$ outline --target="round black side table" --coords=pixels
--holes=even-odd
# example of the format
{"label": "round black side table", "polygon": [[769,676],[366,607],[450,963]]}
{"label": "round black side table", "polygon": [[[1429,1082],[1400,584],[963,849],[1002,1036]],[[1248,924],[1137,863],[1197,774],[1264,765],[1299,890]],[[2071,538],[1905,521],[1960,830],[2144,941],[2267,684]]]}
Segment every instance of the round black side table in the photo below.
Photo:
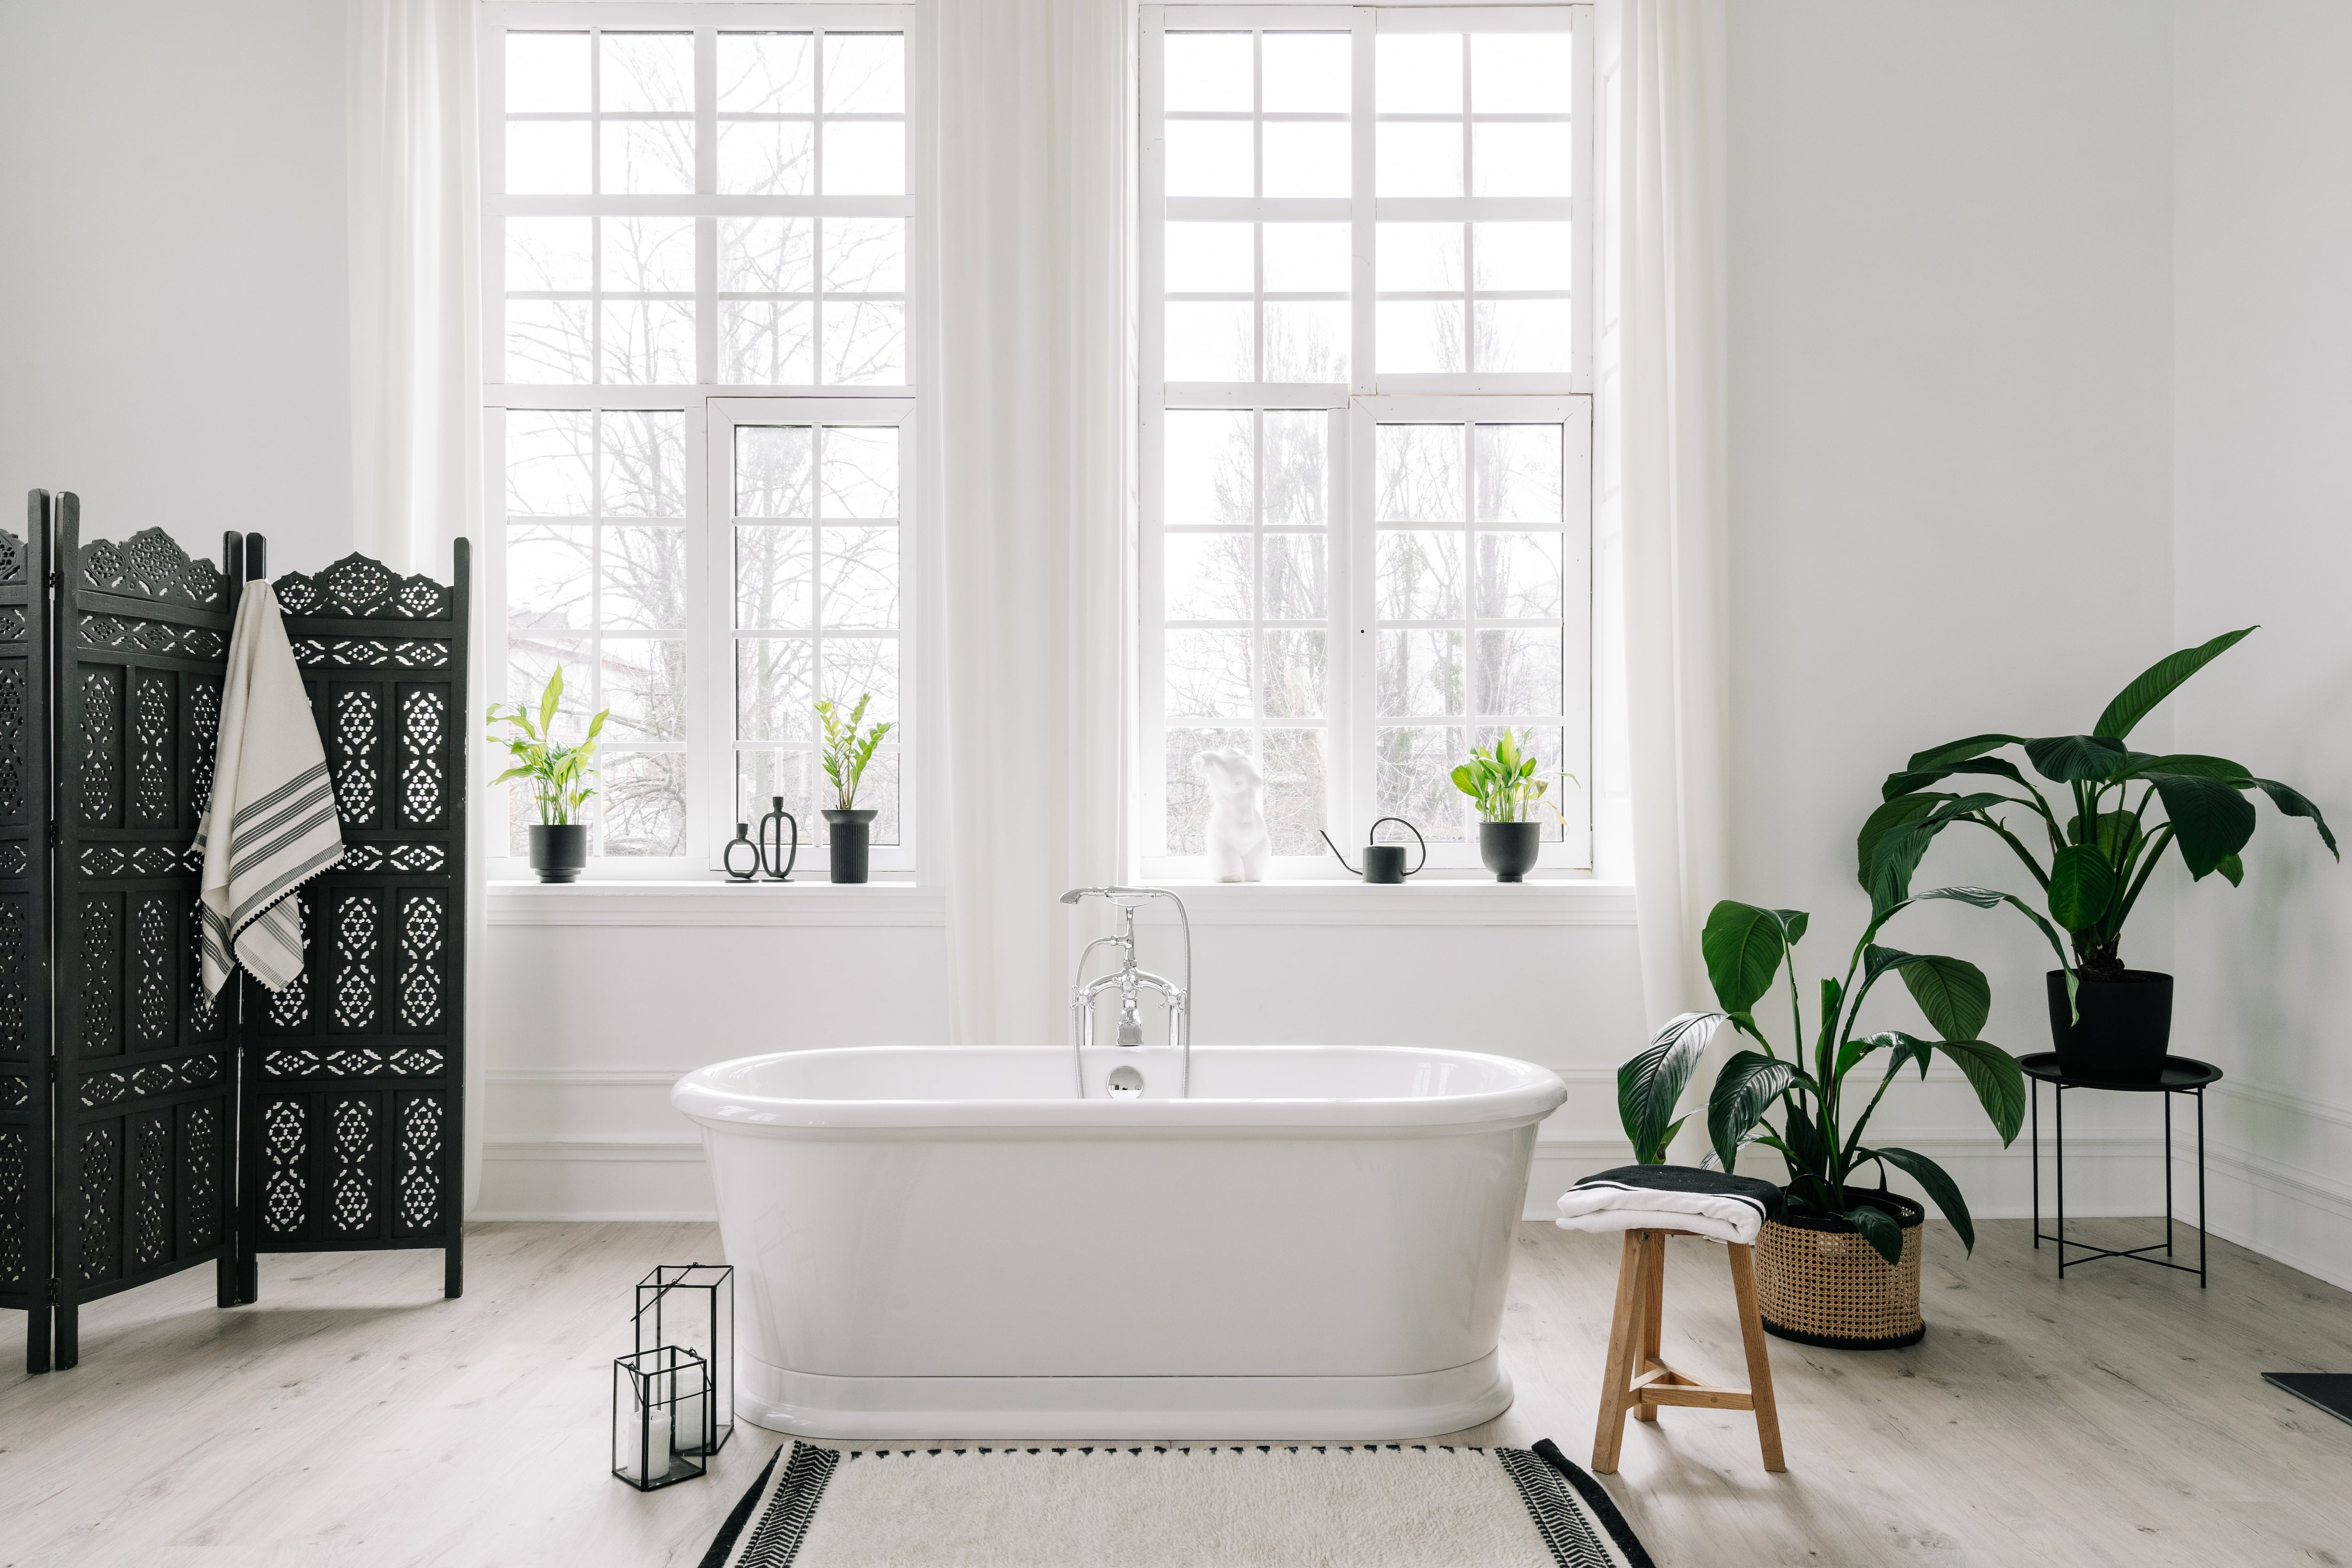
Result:
{"label": "round black side table", "polygon": [[[2159,1079],[2146,1082],[2067,1077],[2062,1070],[2055,1052],[2042,1052],[2019,1058],[2021,1070],[2032,1080],[2034,1247],[2037,1251],[2044,1239],[2056,1243],[2061,1279],[2069,1266],[2108,1258],[2126,1258],[2198,1275],[2200,1289],[2206,1287],[2206,1216],[2203,1090],[2224,1076],[2221,1069],[2208,1063],[2177,1056],[2167,1056]],[[2164,1102],[2165,1148],[2166,1237],[2162,1242],[2128,1249],[2096,1248],[2065,1237],[2063,1094],[2069,1089],[2160,1094]],[[2196,1268],[2173,1261],[2172,1097],[2186,1094],[2197,1104],[2200,1252]],[[2057,1235],[2048,1237],[2041,1230],[2038,1090],[2043,1081],[2054,1086]],[[2082,1256],[2069,1257],[2068,1247],[2078,1248]],[[2148,1257],[2161,1246],[2164,1258]]]}

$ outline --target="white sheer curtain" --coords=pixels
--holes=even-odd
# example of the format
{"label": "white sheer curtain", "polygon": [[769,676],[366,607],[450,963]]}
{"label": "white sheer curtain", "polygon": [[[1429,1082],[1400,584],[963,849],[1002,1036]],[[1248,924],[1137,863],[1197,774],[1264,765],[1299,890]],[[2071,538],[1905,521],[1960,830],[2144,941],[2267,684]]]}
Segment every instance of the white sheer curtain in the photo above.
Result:
{"label": "white sheer curtain", "polygon": [[[447,578],[454,539],[478,535],[481,492],[477,213],[476,6],[468,0],[356,0],[349,13],[347,163],[354,536],[356,548],[402,571]],[[479,1189],[487,1048],[484,975],[487,798],[476,793],[469,816],[466,1012],[465,1205],[471,1209]],[[474,781],[487,777],[478,718],[484,707],[486,597],[482,561],[475,562],[472,688],[460,722]]]}
{"label": "white sheer curtain", "polygon": [[1675,1012],[1713,1005],[1698,946],[1701,927],[1728,883],[1728,705],[1725,438],[1724,92],[1721,0],[1624,0],[1623,58],[1626,205],[1624,216],[1624,529],[1626,657],[1634,874],[1645,1005],[1654,1031]]}
{"label": "white sheer curtain", "polygon": [[1129,429],[1128,288],[1132,112],[1129,84],[1130,8],[1121,0],[942,0],[939,13],[942,475],[951,843],[947,879],[955,1038],[966,1043],[1048,1043],[1061,1039],[1072,921],[1057,898],[1068,886],[1111,880],[1120,861]]}

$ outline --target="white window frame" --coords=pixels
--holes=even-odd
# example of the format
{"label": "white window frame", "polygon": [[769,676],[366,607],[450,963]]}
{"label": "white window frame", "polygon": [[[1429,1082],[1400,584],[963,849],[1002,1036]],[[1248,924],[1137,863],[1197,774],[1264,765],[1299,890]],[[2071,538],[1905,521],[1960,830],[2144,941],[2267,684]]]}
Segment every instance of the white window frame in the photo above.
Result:
{"label": "white window frame", "polygon": [[[941,766],[943,741],[914,718],[920,694],[939,683],[938,644],[918,623],[919,607],[938,603],[939,543],[919,476],[931,467],[927,426],[911,416],[936,396],[938,298],[931,237],[936,187],[930,106],[935,99],[929,5],[885,0],[807,4],[765,0],[485,0],[478,14],[481,334],[486,685],[492,700],[514,700],[508,689],[506,563],[506,416],[509,410],[683,410],[687,622],[686,852],[679,857],[592,857],[588,876],[596,880],[708,880],[735,828],[732,550],[714,548],[730,524],[711,502],[713,431],[749,400],[763,408],[756,423],[890,422],[901,426],[899,724],[909,742],[901,754],[901,843],[874,848],[871,868],[883,879],[915,876],[925,829],[922,782]],[[505,184],[504,32],[598,29],[691,32],[698,36],[697,187],[707,194],[715,186],[718,124],[709,39],[721,31],[887,31],[905,37],[907,194],[898,196],[654,195],[507,195]],[[697,382],[670,384],[515,384],[504,381],[504,218],[510,216],[691,216],[697,223]],[[719,363],[716,225],[721,216],[828,216],[905,218],[908,382],[893,385],[722,384],[711,380]],[[509,852],[504,800],[494,795],[488,875],[501,881],[528,879],[523,858]],[[824,881],[826,858],[805,824],[797,880]],[[812,374],[821,374],[821,342],[811,348]]]}
{"label": "white window frame", "polygon": [[[1141,6],[1139,313],[1140,627],[1137,645],[1140,752],[1136,795],[1140,875],[1171,881],[1205,879],[1206,858],[1165,853],[1166,736],[1162,597],[1165,414],[1171,409],[1327,410],[1332,417],[1327,459],[1328,818],[1329,837],[1353,858],[1375,817],[1371,655],[1350,650],[1372,644],[1371,425],[1404,413],[1444,422],[1560,421],[1573,458],[1564,473],[1563,639],[1582,634],[1584,656],[1565,669],[1563,764],[1580,783],[1551,789],[1568,819],[1560,841],[1544,844],[1541,873],[1590,878],[1593,869],[1593,680],[1603,658],[1594,640],[1592,503],[1593,287],[1599,242],[1595,180],[1594,17],[1591,3],[1511,8],[1424,0],[1407,6],[1179,3]],[[1382,32],[1568,31],[1571,43],[1571,192],[1568,199],[1378,197],[1372,40]],[[1344,198],[1169,198],[1165,186],[1163,36],[1170,30],[1347,32],[1354,37],[1351,196]],[[1184,221],[1347,221],[1353,226],[1349,378],[1346,384],[1171,383],[1165,379],[1165,224]],[[1380,374],[1376,368],[1375,224],[1381,218],[1433,221],[1564,217],[1572,225],[1570,369],[1564,373]],[[1276,879],[1337,879],[1349,874],[1327,854],[1275,857],[1268,875]],[[1475,841],[1430,846],[1432,868],[1467,874],[1479,864]],[[1465,256],[1465,297],[1475,275]],[[1178,728],[1219,728],[1206,720]]]}

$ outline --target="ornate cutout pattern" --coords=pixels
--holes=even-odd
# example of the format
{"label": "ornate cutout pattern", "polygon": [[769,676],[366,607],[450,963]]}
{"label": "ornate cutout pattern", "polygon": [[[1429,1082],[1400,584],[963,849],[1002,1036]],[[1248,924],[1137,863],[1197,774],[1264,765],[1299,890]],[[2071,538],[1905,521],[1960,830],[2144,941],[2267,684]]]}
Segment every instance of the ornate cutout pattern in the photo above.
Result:
{"label": "ornate cutout pattern", "polygon": [[173,824],[173,760],[175,720],[172,676],[163,671],[142,670],[137,673],[133,721],[131,805],[133,825],[170,826]]}
{"label": "ornate cutout pattern", "polygon": [[34,959],[27,942],[27,900],[24,894],[0,895],[0,1055],[21,1057],[27,1055],[27,1006],[34,993]]}
{"label": "ornate cutout pattern", "polygon": [[325,637],[293,638],[292,648],[298,662],[306,668],[325,667],[363,668],[390,667],[403,668],[441,668],[449,664],[450,647],[446,640]]}
{"label": "ornate cutout pattern", "polygon": [[404,1032],[438,1032],[443,1026],[443,957],[446,945],[443,896],[434,892],[411,892],[403,896],[400,930],[399,1028]]}
{"label": "ornate cutout pattern", "polygon": [[331,1026],[345,1032],[362,1032],[378,1028],[379,908],[376,897],[369,892],[347,892],[337,901],[334,927],[335,975],[331,983]]}
{"label": "ornate cutout pattern", "polygon": [[31,1093],[28,1080],[24,1076],[15,1073],[0,1073],[0,1110],[16,1110],[31,1104]]}
{"label": "ornate cutout pattern", "polygon": [[336,869],[341,872],[362,873],[391,871],[406,872],[436,872],[446,867],[446,849],[442,844],[429,843],[364,844],[346,842],[343,859]]}
{"label": "ornate cutout pattern", "polygon": [[84,647],[190,659],[218,659],[226,656],[227,636],[213,628],[181,626],[175,623],[85,612],[79,619],[79,637]]}
{"label": "ornate cutout pattern", "polygon": [[373,1171],[376,1144],[376,1107],[372,1100],[354,1097],[336,1100],[331,1108],[333,1170],[330,1179],[329,1220],[334,1230],[349,1236],[373,1228],[375,1185]]}
{"label": "ornate cutout pattern", "polygon": [[26,821],[25,769],[29,738],[26,731],[26,665],[12,659],[0,667],[0,822],[16,824]]}
{"label": "ornate cutout pattern", "polygon": [[5,530],[0,530],[0,585],[20,584],[25,582],[28,558],[23,541]]}
{"label": "ornate cutout pattern", "polygon": [[160,527],[140,531],[120,545],[99,540],[87,543],[79,554],[84,586],[110,593],[200,608],[226,610],[228,581],[210,560],[193,559]]}
{"label": "ornate cutout pattern", "polygon": [[144,1047],[173,1044],[172,992],[173,947],[172,913],[164,895],[157,894],[135,899],[131,973],[133,992],[132,1009],[135,1038]]}
{"label": "ornate cutout pattern", "polygon": [[226,1081],[227,1070],[223,1057],[205,1053],[168,1061],[143,1064],[136,1068],[86,1075],[80,1080],[79,1101],[84,1110],[112,1105],[127,1100],[160,1095]]}
{"label": "ornate cutout pattern", "polygon": [[378,735],[382,701],[377,687],[357,686],[341,689],[335,697],[333,727],[335,793],[343,827],[348,829],[371,827],[377,824],[378,776]]}
{"label": "ornate cutout pattern", "polygon": [[192,1252],[212,1246],[219,1239],[223,1186],[220,1109],[209,1103],[187,1107],[183,1130],[184,1154],[181,1178],[182,1251]]}
{"label": "ornate cutout pattern", "polygon": [[436,1097],[419,1095],[404,1101],[400,1115],[396,1194],[399,1227],[412,1232],[435,1228],[440,1221],[442,1136],[445,1117],[442,1102]]}
{"label": "ornate cutout pattern", "polygon": [[79,1188],[81,1208],[79,1228],[81,1274],[86,1282],[112,1278],[119,1270],[116,1244],[116,1199],[119,1188],[118,1162],[120,1154],[117,1122],[108,1121],[88,1126],[83,1132]]}
{"label": "ornate cutout pattern", "polygon": [[371,558],[355,553],[339,560],[313,577],[293,573],[278,578],[272,586],[285,614],[344,618],[447,619],[453,615],[454,596],[450,588],[422,575],[401,577]]}
{"label": "ornate cutout pattern", "polygon": [[269,1231],[281,1236],[299,1234],[304,1226],[306,1215],[306,1171],[309,1142],[308,1109],[300,1100],[279,1100],[268,1102],[262,1110],[263,1219]]}
{"label": "ornate cutout pattern", "polygon": [[263,1076],[289,1079],[328,1077],[341,1079],[381,1077],[420,1078],[439,1076],[446,1059],[440,1049],[403,1047],[388,1051],[373,1047],[339,1048],[323,1052],[314,1048],[280,1048],[265,1052],[262,1063]]}
{"label": "ornate cutout pattern", "polygon": [[170,1113],[164,1112],[142,1117],[134,1122],[136,1149],[133,1188],[131,1239],[132,1267],[148,1268],[169,1258],[171,1243],[170,1210],[173,1142]]}
{"label": "ornate cutout pattern", "polygon": [[84,668],[82,681],[81,747],[82,782],[80,810],[83,822],[93,826],[121,826],[120,790],[122,678],[125,672],[121,667],[101,666]]}
{"label": "ornate cutout pattern", "polygon": [[218,1001],[205,991],[202,969],[202,927],[200,899],[192,902],[187,930],[189,939],[187,972],[192,997],[188,1018],[191,1034],[196,1039],[218,1038],[223,1030],[224,1022]]}
{"label": "ornate cutout pattern", "polygon": [[400,762],[398,770],[403,826],[429,828],[439,825],[443,814],[445,771],[442,756],[448,700],[439,689],[416,687],[404,689],[400,698]]}
{"label": "ornate cutout pattern", "polygon": [[165,844],[132,845],[110,843],[81,845],[76,859],[79,875],[92,879],[134,878],[155,879],[184,873],[201,873],[202,860],[192,848]]}
{"label": "ornate cutout pattern", "polygon": [[26,1239],[31,1215],[31,1186],[28,1169],[29,1131],[22,1127],[0,1127],[0,1286],[20,1286],[26,1282],[27,1274]]}
{"label": "ornate cutout pattern", "polygon": [[83,899],[80,925],[81,1037],[84,1055],[112,1055],[121,1049],[121,996],[118,972],[121,944],[121,909],[118,894]]}
{"label": "ornate cutout pattern", "polygon": [[191,678],[188,689],[191,748],[189,812],[199,817],[210,805],[220,711],[220,682],[215,679]]}

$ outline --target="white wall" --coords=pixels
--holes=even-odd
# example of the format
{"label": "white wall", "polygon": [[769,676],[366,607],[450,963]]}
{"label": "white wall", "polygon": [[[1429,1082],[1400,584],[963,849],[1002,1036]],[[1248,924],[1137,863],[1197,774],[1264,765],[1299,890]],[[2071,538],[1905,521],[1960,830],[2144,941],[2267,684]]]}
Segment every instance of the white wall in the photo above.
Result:
{"label": "white wall", "polygon": [[[2176,605],[2182,642],[2257,622],[2264,627],[2195,679],[2176,700],[2182,747],[2228,756],[2313,795],[2342,833],[2352,821],[2352,626],[2344,605],[2352,574],[2352,105],[2339,67],[2352,53],[2352,9],[2328,0],[2185,0],[2177,7],[2176,403]],[[2216,1187],[2217,1229],[2339,1285],[2352,1285],[2352,1066],[2344,1020],[2352,1013],[2352,871],[2330,860],[2305,823],[2282,820],[2263,804],[2243,889],[2211,879],[2180,896],[2177,1039],[2231,1073],[2213,1099],[2211,1134],[2228,1173]]]}
{"label": "white wall", "polygon": [[[1729,6],[1729,268],[1735,897],[1812,912],[1805,973],[1842,973],[1868,908],[1853,879],[1853,836],[1876,799],[1875,783],[1916,750],[1973,733],[2085,731],[2113,690],[2171,646],[2169,288],[2172,42],[2168,10],[2138,0],[2001,0],[1966,6],[1884,4],[1877,0],[1782,0]],[[2021,1054],[2050,1048],[2042,984],[2049,950],[2019,916],[1953,908],[1906,913],[1886,934],[1894,946],[1965,955],[1986,968],[1995,992],[1989,1037]],[[1980,1213],[2026,1213],[2029,1171],[2022,1149],[2003,1155],[1966,1086],[1942,1068],[1939,1082],[1892,1093],[1874,1125],[1882,1138],[1946,1160]],[[2157,1197],[2153,1106],[2074,1098],[2068,1194],[2075,1212],[2145,1213]],[[1919,887],[1973,880],[2030,889],[2030,878],[1987,836],[1949,833],[1929,856]],[[2170,940],[2160,897],[2134,923],[2126,956],[2146,968],[2168,967]],[[1885,1027],[1916,1016],[1900,992],[1871,1005]]]}
{"label": "white wall", "polygon": [[34,486],[79,494],[85,534],[118,538],[161,524],[193,552],[216,555],[226,528],[264,531],[280,567],[319,566],[351,548],[344,223],[343,6],[314,0],[242,0],[235,5],[191,5],[173,0],[10,0],[0,7],[0,58],[8,64],[0,110],[0,526],[21,531],[20,497]]}

